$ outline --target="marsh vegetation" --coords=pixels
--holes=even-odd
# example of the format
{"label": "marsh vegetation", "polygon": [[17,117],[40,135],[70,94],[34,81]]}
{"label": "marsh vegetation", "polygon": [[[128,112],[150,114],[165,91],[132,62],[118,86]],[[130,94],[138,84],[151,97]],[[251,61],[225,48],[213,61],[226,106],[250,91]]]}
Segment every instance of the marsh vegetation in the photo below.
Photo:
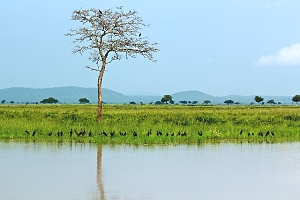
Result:
{"label": "marsh vegetation", "polygon": [[[3,140],[10,140],[60,142],[74,141],[75,142],[87,142],[107,144],[193,144],[209,142],[284,142],[299,141],[300,113],[300,108],[295,106],[195,106],[162,105],[160,106],[148,105],[104,105],[103,122],[99,124],[97,118],[97,112],[96,105],[5,105],[0,107],[0,138]],[[73,133],[70,135],[71,128]],[[24,131],[28,130],[29,134]]]}

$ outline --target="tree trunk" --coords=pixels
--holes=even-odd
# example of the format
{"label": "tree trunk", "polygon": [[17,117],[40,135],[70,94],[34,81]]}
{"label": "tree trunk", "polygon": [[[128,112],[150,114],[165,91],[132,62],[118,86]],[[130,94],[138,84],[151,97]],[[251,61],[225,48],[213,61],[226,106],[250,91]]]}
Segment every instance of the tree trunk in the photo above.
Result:
{"label": "tree trunk", "polygon": [[102,101],[103,103],[102,98],[102,80],[105,69],[105,65],[103,64],[98,76],[98,82],[97,87],[98,85],[98,123],[101,123],[102,121]]}

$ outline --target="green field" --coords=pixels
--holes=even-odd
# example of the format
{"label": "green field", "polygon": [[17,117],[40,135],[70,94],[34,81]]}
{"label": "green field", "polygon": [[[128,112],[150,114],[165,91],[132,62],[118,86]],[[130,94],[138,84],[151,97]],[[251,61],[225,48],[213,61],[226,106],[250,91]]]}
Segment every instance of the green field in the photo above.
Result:
{"label": "green field", "polygon": [[[0,108],[0,139],[8,141],[75,142],[87,142],[109,144],[195,144],[209,142],[217,143],[220,142],[287,142],[300,141],[300,107],[294,106],[195,106],[163,105],[159,106],[149,105],[104,105],[103,110],[103,123],[97,124],[97,105],[2,105]],[[74,133],[75,129],[78,132],[86,130],[85,136],[78,136]],[[24,130],[28,130],[31,134],[35,128],[36,130],[35,136],[26,134]],[[120,136],[119,131],[126,132],[126,136]],[[60,138],[57,133],[62,130],[63,134]],[[69,132],[71,128],[74,134],[70,137]],[[102,134],[103,129],[109,135],[107,136]],[[147,136],[148,130],[152,130],[152,134]],[[162,135],[157,136],[157,131],[161,131]],[[109,134],[114,131],[115,133],[112,138]],[[263,137],[258,135],[259,131],[263,133]],[[92,131],[92,136],[87,135],[89,131]],[[197,133],[202,130],[202,137]],[[138,136],[133,136],[134,130]],[[266,136],[268,130],[270,134]],[[49,132],[54,133],[49,136]],[[242,134],[239,133],[242,128]],[[175,136],[171,136],[173,132]]]}

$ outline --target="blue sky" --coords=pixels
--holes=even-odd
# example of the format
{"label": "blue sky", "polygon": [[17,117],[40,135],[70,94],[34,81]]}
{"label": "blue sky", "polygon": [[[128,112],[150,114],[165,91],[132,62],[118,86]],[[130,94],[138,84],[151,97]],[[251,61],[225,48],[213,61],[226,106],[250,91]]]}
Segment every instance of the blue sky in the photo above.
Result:
{"label": "blue sky", "polygon": [[72,54],[72,38],[64,36],[71,28],[76,29],[81,23],[69,20],[74,9],[95,7],[103,10],[123,5],[125,10],[135,9],[144,20],[152,25],[143,32],[152,40],[159,43],[160,51],[155,54],[156,64],[141,57],[134,59],[115,61],[107,66],[103,81],[103,87],[125,94],[153,94],[157,95],[170,94],[181,91],[196,90],[216,96],[221,96],[234,94],[241,95],[261,95],[292,96],[300,93],[299,81],[300,69],[300,1],[296,0],[227,0],[222,2],[215,0],[153,0],[149,1],[119,0],[102,1],[98,0],[15,0],[9,1],[1,0],[0,13],[0,67],[1,71],[0,88],[19,87],[42,88],[66,86],[96,87],[98,73],[83,67],[94,64],[89,62],[86,55]]}

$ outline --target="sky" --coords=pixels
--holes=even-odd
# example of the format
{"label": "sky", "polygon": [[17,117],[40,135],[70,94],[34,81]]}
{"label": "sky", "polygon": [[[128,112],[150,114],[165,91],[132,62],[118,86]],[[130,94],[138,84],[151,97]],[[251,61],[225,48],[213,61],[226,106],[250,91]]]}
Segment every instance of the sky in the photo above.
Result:
{"label": "sky", "polygon": [[103,10],[123,5],[125,11],[136,10],[139,16],[150,25],[142,34],[147,35],[151,41],[159,42],[160,52],[153,54],[157,62],[153,62],[140,56],[134,59],[124,59],[110,63],[107,67],[103,80],[103,87],[127,95],[145,94],[152,95],[158,95],[171,94],[182,91],[195,90],[216,96],[235,95],[258,95],[293,96],[300,93],[299,77],[300,71],[300,0],[228,0],[224,1],[212,0],[113,0],[106,1],[96,0],[0,0],[0,74],[0,89],[15,87],[45,88],[69,86],[88,87],[96,88],[98,73],[85,68],[86,65],[94,66],[88,59],[88,54],[72,54],[73,44],[73,38],[63,36],[71,29],[75,29],[81,26],[80,22],[70,20],[73,10],[81,8],[95,8]]}

